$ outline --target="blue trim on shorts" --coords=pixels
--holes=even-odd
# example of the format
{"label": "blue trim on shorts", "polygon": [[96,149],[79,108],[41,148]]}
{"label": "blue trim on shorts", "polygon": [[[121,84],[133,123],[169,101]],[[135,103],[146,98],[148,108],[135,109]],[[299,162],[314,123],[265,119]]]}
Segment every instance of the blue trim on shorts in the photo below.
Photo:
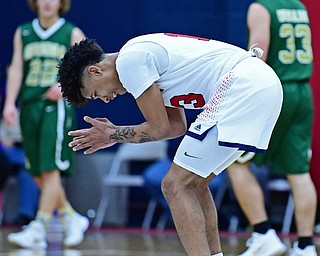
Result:
{"label": "blue trim on shorts", "polygon": [[186,134],[186,135],[201,141],[203,141],[203,140],[211,129],[214,127],[216,126],[214,126],[210,128],[200,135],[195,133],[188,130]]}
{"label": "blue trim on shorts", "polygon": [[219,146],[231,147],[234,148],[238,148],[240,150],[248,151],[250,152],[261,153],[265,153],[268,151],[264,149],[260,149],[250,145],[246,145],[237,143],[224,142],[220,141],[218,143]]}

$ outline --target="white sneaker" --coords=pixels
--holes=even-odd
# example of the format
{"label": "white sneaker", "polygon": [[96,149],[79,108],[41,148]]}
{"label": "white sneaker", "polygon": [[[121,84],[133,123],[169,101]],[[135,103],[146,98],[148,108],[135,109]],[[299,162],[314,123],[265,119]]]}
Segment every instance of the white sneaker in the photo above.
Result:
{"label": "white sneaker", "polygon": [[64,227],[65,237],[63,242],[65,246],[75,246],[81,243],[83,239],[85,231],[88,229],[89,224],[89,220],[85,217],[77,213],[73,214],[75,215],[70,216],[68,215],[64,217]]}
{"label": "white sneaker", "polygon": [[245,252],[239,255],[240,256],[270,256],[281,255],[285,253],[286,251],[286,246],[285,246],[277,235],[274,229],[269,229],[267,233],[265,234],[261,234],[254,232],[253,233],[250,239],[248,240],[246,244],[248,248]]}
{"label": "white sneaker", "polygon": [[13,233],[9,234],[8,236],[8,240],[9,242],[17,245],[24,248],[37,249],[44,249],[47,247],[46,236],[46,231],[44,225],[40,223],[37,221],[33,221],[28,224],[30,225],[25,226],[21,232]]}
{"label": "white sneaker", "polygon": [[310,245],[304,248],[305,249],[300,249],[298,246],[298,242],[295,242],[292,249],[290,250],[289,255],[290,256],[317,256],[316,247],[314,245]]}

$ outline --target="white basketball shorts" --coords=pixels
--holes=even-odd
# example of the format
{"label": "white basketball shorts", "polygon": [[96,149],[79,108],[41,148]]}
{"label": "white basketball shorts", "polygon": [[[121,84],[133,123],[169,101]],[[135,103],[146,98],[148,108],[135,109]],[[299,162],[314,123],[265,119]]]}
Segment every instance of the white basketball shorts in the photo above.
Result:
{"label": "white basketball shorts", "polygon": [[281,109],[282,103],[282,87],[280,82],[274,71],[266,64],[261,60],[255,57],[250,57],[240,62],[231,70],[218,81],[219,86],[215,93],[198,116],[194,123],[192,123],[180,145],[174,158],[174,163],[200,176],[205,178],[212,173],[218,174],[225,169],[239,157],[244,151],[248,151],[262,153],[266,152],[271,135]]}

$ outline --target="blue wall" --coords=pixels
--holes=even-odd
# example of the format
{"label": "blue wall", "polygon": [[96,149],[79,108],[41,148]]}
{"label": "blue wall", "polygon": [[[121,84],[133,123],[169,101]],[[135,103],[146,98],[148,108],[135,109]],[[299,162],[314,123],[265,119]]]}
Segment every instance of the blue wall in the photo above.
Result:
{"label": "blue wall", "polygon": [[[97,39],[106,52],[117,51],[129,38],[142,34],[154,32],[169,32],[189,34],[221,40],[246,48],[246,9],[253,0],[202,0],[198,1],[192,0],[112,0],[73,0],[71,10],[65,17],[73,22],[83,30],[88,37]],[[6,1],[0,10],[0,43],[1,85],[5,84],[5,68],[10,62],[12,54],[12,42],[14,31],[19,24],[31,19],[35,16],[28,8],[26,0]],[[113,122],[117,124],[133,124],[143,120],[131,95],[125,95],[106,105],[101,102],[91,102],[85,107],[78,110],[79,122],[79,127],[87,126],[81,121],[84,114],[96,117],[106,116]]]}

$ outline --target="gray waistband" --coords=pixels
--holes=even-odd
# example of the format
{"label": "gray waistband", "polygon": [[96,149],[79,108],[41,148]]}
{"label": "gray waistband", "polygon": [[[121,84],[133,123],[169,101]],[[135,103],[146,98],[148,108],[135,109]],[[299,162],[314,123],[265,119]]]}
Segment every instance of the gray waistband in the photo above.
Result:
{"label": "gray waistband", "polygon": [[262,57],[264,52],[261,48],[257,47],[253,47],[257,44],[251,46],[249,50],[247,52],[243,53],[243,52],[236,54],[229,58],[230,59],[226,62],[221,71],[219,77],[223,76],[225,74],[235,67],[237,64],[250,57],[256,57],[260,58]]}

